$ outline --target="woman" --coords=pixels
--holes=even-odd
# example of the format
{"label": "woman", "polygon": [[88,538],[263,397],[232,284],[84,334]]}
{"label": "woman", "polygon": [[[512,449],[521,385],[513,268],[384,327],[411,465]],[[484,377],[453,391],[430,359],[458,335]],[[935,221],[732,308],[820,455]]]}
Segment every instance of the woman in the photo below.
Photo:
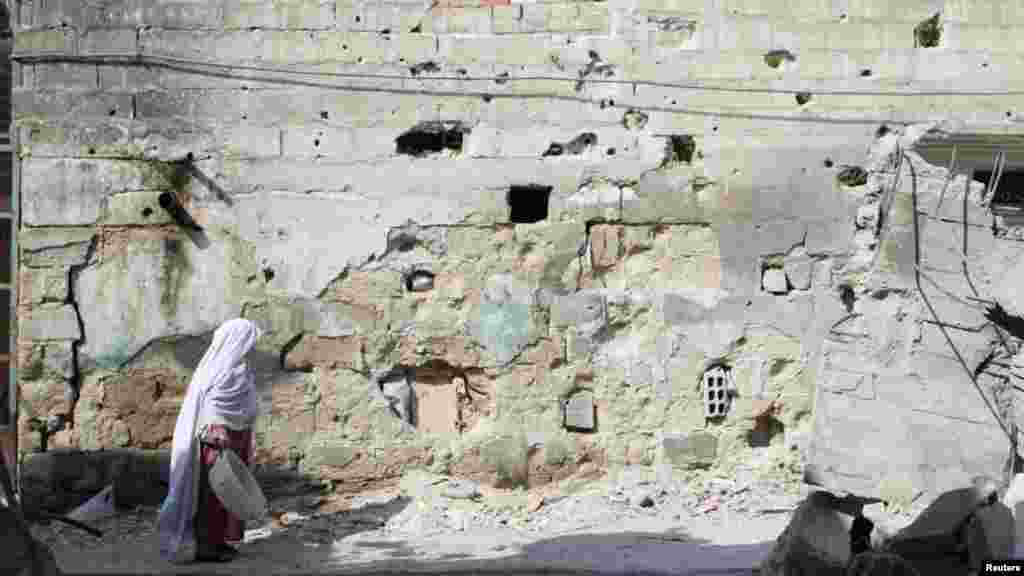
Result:
{"label": "woman", "polygon": [[174,562],[201,561],[230,561],[238,552],[227,543],[241,541],[243,529],[242,522],[228,513],[209,487],[208,473],[220,450],[233,449],[245,463],[249,463],[253,445],[252,424],[258,412],[257,397],[253,376],[244,359],[262,333],[250,320],[234,319],[226,322],[215,331],[212,342],[195,371],[176,422],[171,458],[170,489],[159,513],[158,524],[162,556]]}

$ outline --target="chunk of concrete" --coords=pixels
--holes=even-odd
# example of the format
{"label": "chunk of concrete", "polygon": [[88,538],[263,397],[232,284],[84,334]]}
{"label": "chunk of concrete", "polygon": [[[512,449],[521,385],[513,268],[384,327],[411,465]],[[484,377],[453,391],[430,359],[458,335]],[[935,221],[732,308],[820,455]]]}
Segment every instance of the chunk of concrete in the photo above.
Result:
{"label": "chunk of concrete", "polygon": [[686,469],[704,468],[710,466],[714,463],[717,454],[718,440],[715,435],[705,432],[697,432],[687,435],[668,435],[662,439],[662,448],[665,459],[675,467]]}
{"label": "chunk of concrete", "polygon": [[1024,559],[1024,474],[1016,474],[1011,481],[1002,501],[1010,510],[1013,515],[1015,524],[1015,543],[1013,552],[1011,557],[1017,559]]}
{"label": "chunk of concrete", "polygon": [[785,258],[784,263],[784,271],[789,283],[794,289],[801,290],[806,290],[810,288],[811,284],[813,269],[813,262],[806,254],[806,250],[799,248]]}
{"label": "chunk of concrete", "polygon": [[788,291],[786,274],[782,268],[768,268],[763,273],[762,286],[765,291],[775,294],[784,294]]}
{"label": "chunk of concrete", "polygon": [[0,544],[4,552],[4,559],[2,563],[5,573],[22,576],[58,576],[62,574],[50,550],[44,545],[33,538],[27,525],[18,518],[12,508],[5,506],[0,506]]}
{"label": "chunk of concrete", "polygon": [[761,565],[761,574],[767,576],[787,576],[792,574],[843,575],[850,558],[850,542],[849,529],[853,519],[838,512],[838,499],[829,492],[817,491],[808,496],[794,512],[790,523],[778,538],[773,549]]}
{"label": "chunk of concrete", "polygon": [[589,391],[581,391],[574,394],[565,402],[564,409],[564,426],[570,429],[588,431],[593,431],[595,427],[594,412],[593,393]]}

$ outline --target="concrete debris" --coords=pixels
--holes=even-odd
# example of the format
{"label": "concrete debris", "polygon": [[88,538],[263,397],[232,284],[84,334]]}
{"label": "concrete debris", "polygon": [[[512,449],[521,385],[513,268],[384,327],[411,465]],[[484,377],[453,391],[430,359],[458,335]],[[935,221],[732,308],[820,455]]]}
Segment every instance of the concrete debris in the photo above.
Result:
{"label": "concrete debris", "polygon": [[481,496],[479,483],[468,480],[453,480],[448,482],[441,492],[446,498],[467,500],[479,498]]}
{"label": "concrete debris", "polygon": [[112,516],[117,513],[115,504],[114,491],[114,485],[108,485],[105,489],[89,500],[68,514],[68,518],[89,524],[99,519]]}
{"label": "concrete debris", "polygon": [[830,493],[818,491],[809,495],[795,511],[789,524],[777,540],[774,548],[761,566],[761,575],[766,576],[788,576],[792,574],[843,575],[850,558],[849,529],[852,519],[844,517],[837,509],[837,498]]}
{"label": "concrete debris", "polygon": [[0,506],[0,545],[3,551],[3,561],[4,573],[25,576],[59,576],[61,572],[52,553],[48,547],[37,541],[29,531],[29,527],[24,524],[9,506]]}
{"label": "concrete debris", "polygon": [[985,560],[998,557],[1007,558],[1012,551],[1015,536],[1014,519],[1008,507],[997,500],[996,482],[978,477],[970,487],[953,490],[941,494],[908,526],[897,533],[883,545],[883,550],[900,555],[912,564],[923,574],[959,574],[968,572],[979,573]]}

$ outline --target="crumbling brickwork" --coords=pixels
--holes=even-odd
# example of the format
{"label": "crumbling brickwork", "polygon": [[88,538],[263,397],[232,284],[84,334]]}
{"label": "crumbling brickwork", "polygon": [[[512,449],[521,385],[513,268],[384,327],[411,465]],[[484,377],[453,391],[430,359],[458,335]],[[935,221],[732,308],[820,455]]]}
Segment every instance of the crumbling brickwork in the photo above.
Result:
{"label": "crumbling brickwork", "polygon": [[[764,473],[796,478],[802,457],[815,457],[825,472],[855,453],[869,463],[843,471],[867,494],[898,485],[927,490],[946,469],[964,473],[998,464],[1005,440],[931,324],[915,289],[910,175],[893,192],[895,143],[914,144],[912,124],[951,117],[1013,129],[1007,118],[1024,78],[1016,45],[1024,4],[977,1],[770,2],[654,0],[520,3],[293,0],[178,2],[37,0],[16,3],[15,55],[20,73],[13,95],[21,187],[19,374],[23,451],[38,441],[28,424],[60,413],[69,420],[50,445],[87,448],[168,446],[177,407],[208,334],[223,320],[242,314],[267,330],[255,357],[265,408],[258,430],[259,459],[334,478],[353,490],[395,478],[407,466],[427,466],[515,485],[550,481],[585,466],[658,465],[664,470],[726,469],[765,455]],[[726,366],[735,384],[727,415],[706,419],[700,376],[712,366]],[[923,211],[935,205],[947,173],[910,152]],[[990,271],[1020,246],[974,228],[980,267]],[[930,217],[921,228],[930,259],[948,253],[947,221]],[[976,311],[946,299],[942,312],[949,322],[977,326]],[[171,193],[202,230],[182,228],[159,202]],[[404,413],[378,377],[397,370],[404,375],[392,388],[415,399]],[[978,332],[956,332],[978,354],[991,348]],[[950,431],[973,452],[946,457]],[[938,94],[949,87],[998,91],[987,95]],[[979,273],[979,289],[989,294],[999,278]],[[949,273],[950,291],[963,293],[962,279]]]}

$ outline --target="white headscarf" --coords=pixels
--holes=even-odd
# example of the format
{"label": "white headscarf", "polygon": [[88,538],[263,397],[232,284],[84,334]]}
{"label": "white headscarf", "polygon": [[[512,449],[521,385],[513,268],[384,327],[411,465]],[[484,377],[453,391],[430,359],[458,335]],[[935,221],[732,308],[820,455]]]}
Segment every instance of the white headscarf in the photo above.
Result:
{"label": "white headscarf", "polygon": [[170,485],[168,495],[159,511],[158,526],[162,556],[171,561],[190,560],[194,553],[193,521],[197,494],[198,460],[197,424],[201,414],[204,421],[217,420],[231,424],[251,423],[258,413],[257,395],[252,374],[242,359],[254,346],[262,331],[252,322],[244,319],[233,319],[224,323],[215,331],[212,342],[194,373],[177,419],[174,433],[170,467]]}

